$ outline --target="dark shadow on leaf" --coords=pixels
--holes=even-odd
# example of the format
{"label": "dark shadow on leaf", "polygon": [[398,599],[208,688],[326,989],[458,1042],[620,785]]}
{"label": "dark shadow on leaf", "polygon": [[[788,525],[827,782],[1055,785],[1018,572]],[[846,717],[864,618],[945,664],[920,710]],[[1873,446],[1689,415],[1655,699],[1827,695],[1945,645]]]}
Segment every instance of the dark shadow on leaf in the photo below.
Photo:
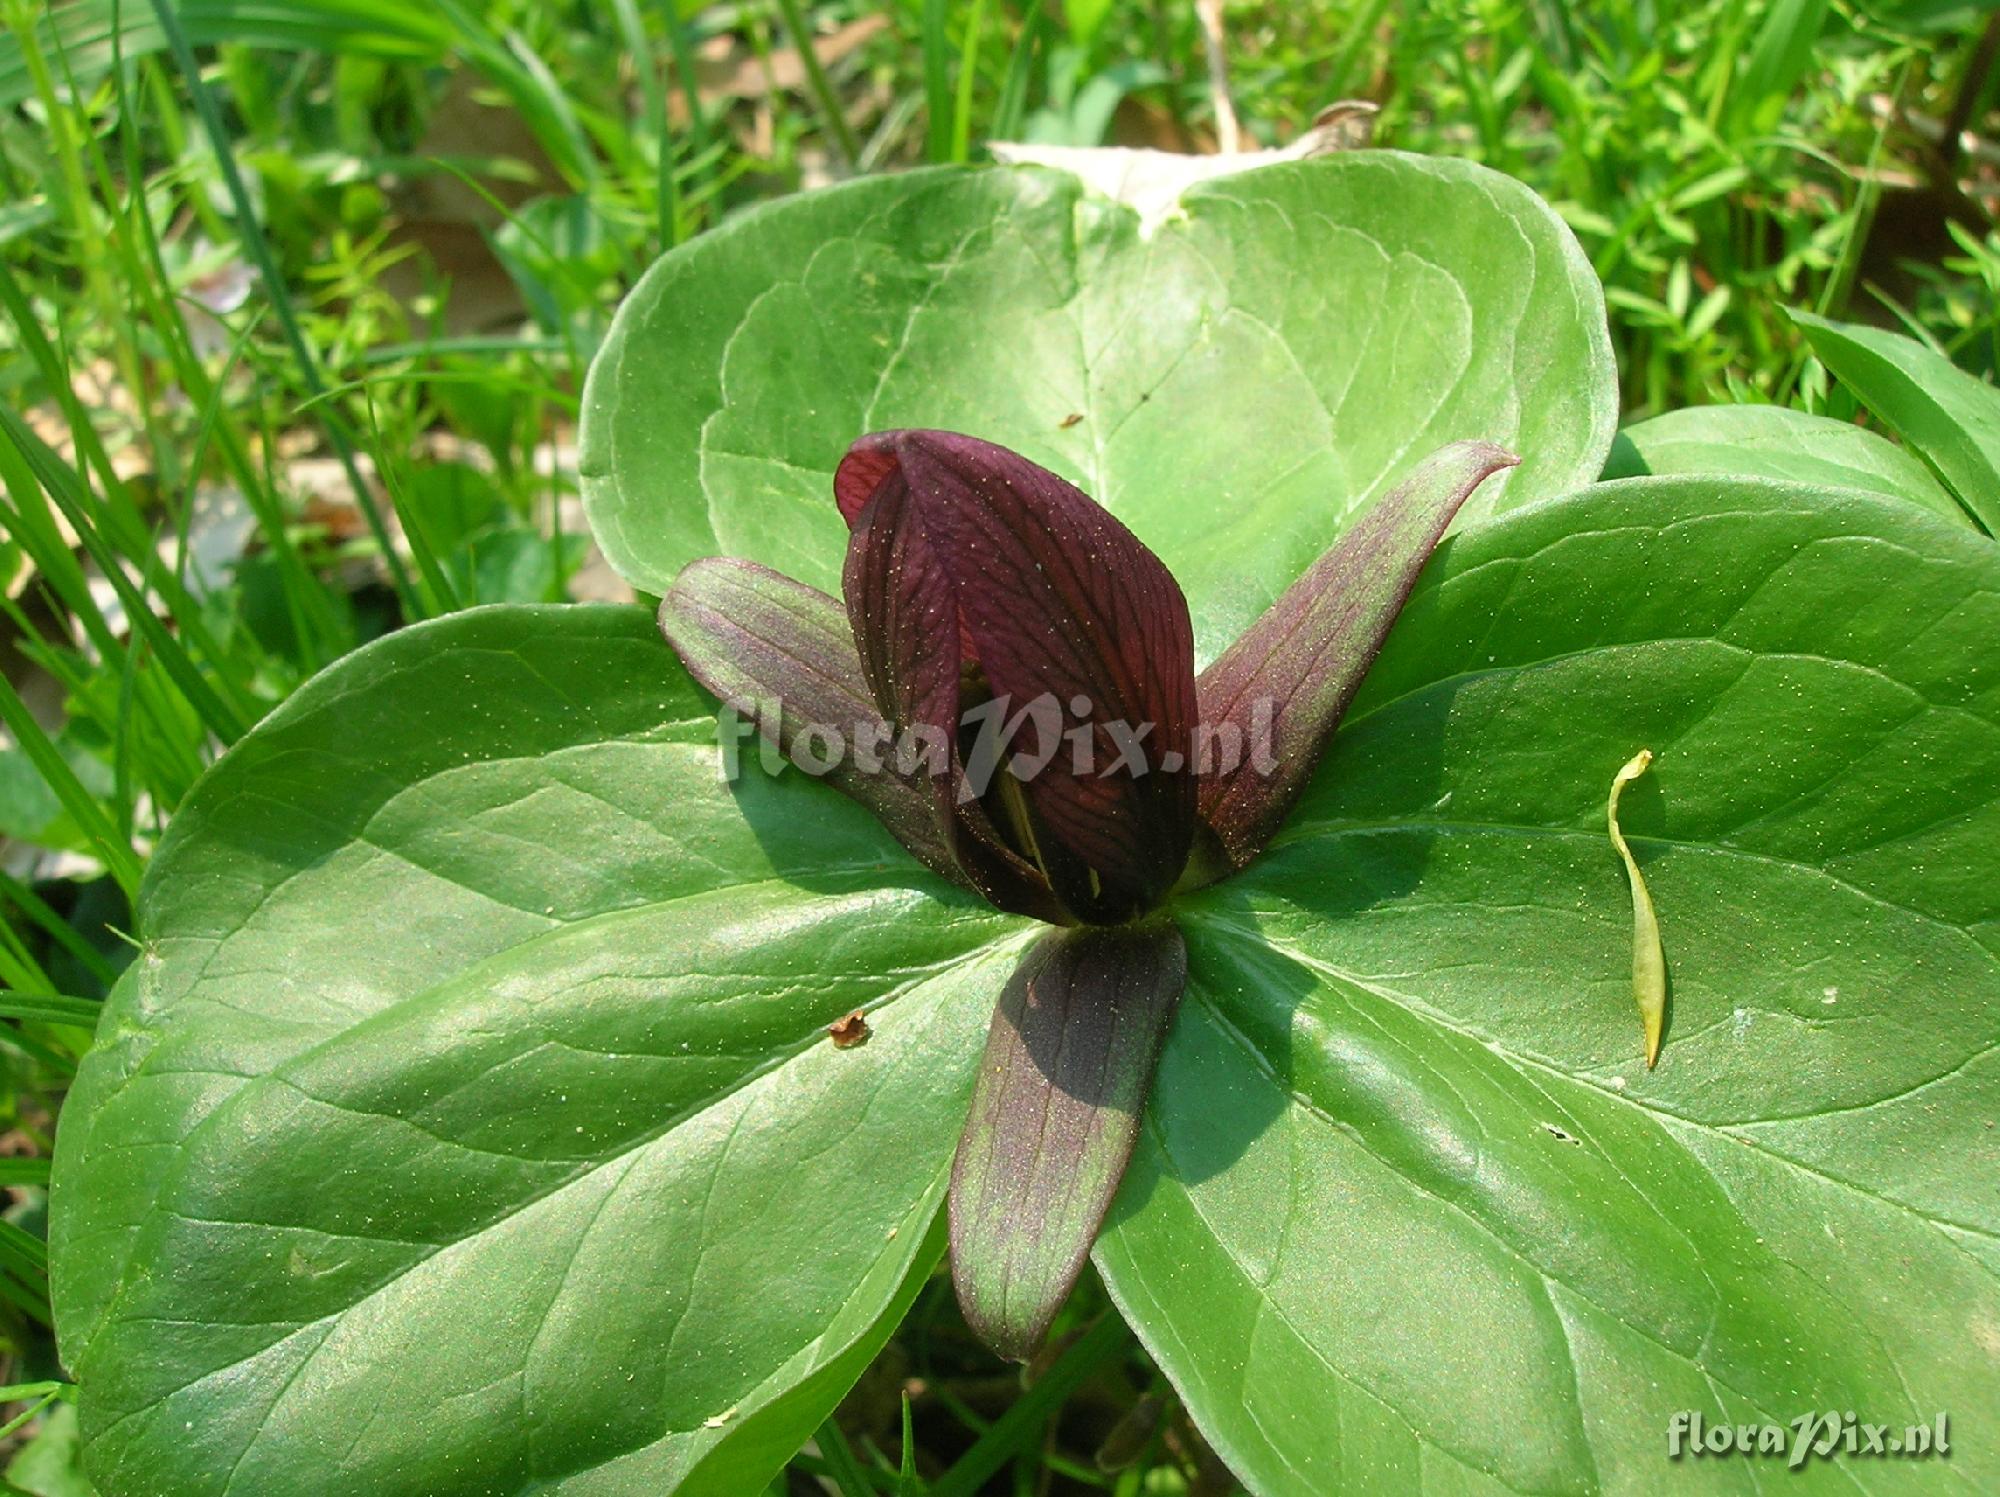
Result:
{"label": "dark shadow on leaf", "polygon": [[986,908],[984,900],[931,874],[892,837],[866,809],[788,763],[774,776],[760,766],[756,740],[744,745],[738,776],[727,785],[730,794],[759,847],[787,881],[809,892],[839,894],[862,888],[906,887],[921,890],[948,905],[970,909]]}
{"label": "dark shadow on leaf", "polygon": [[[1437,726],[1431,732],[1402,712],[1393,738],[1376,730],[1365,715],[1336,735],[1309,788],[1273,847],[1240,875],[1199,892],[1202,919],[1189,921],[1189,978],[1178,1026],[1201,1026],[1201,1034],[1170,1034],[1154,1095],[1173,1085],[1176,1070],[1201,1066],[1203,1049],[1218,1042],[1240,1048],[1273,1084],[1244,1089],[1195,1128],[1163,1140],[1155,1118],[1145,1128],[1176,1177],[1190,1186],[1225,1173],[1282,1114],[1286,1098],[1298,1089],[1297,1012],[1323,984],[1312,969],[1263,940],[1265,916],[1278,902],[1316,917],[1336,943],[1341,922],[1407,896],[1422,882],[1440,835],[1419,826],[1402,827],[1381,836],[1314,837],[1311,828],[1396,821],[1434,803],[1444,790],[1444,730],[1457,688],[1446,683],[1417,709]],[[1112,1209],[1113,1224],[1140,1209],[1151,1191],[1152,1176],[1136,1172]],[[1397,626],[1421,628],[1433,597],[1420,587]],[[1395,786],[1394,803],[1380,799],[1382,786]]]}

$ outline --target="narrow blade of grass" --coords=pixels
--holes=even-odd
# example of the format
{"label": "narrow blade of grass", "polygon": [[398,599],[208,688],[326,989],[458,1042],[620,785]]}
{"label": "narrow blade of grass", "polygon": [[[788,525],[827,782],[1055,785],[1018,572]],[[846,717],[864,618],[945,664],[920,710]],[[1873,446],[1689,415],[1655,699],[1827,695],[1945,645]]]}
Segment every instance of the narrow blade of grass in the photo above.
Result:
{"label": "narrow blade of grass", "polygon": [[779,8],[798,55],[823,123],[835,142],[845,164],[851,170],[860,158],[860,144],[813,44],[814,36],[803,15],[800,0],[778,0]]}
{"label": "narrow blade of grass", "polygon": [[63,918],[25,884],[5,872],[0,872],[0,897],[15,907],[32,925],[41,930],[70,956],[107,987],[116,980],[117,973],[99,952],[83,939],[68,920]]}
{"label": "narrow blade of grass", "polygon": [[140,864],[129,843],[123,840],[96,797],[86,789],[18,695],[12,683],[0,675],[0,722],[27,756],[48,787],[97,850],[99,856],[128,899],[135,900],[141,873]]}
{"label": "narrow blade of grass", "polygon": [[949,77],[948,0],[925,0],[922,16],[922,62],[927,115],[928,159],[935,164],[951,161],[954,100]]}
{"label": "narrow blade of grass", "polygon": [[[308,394],[319,395],[325,385],[318,361],[291,304],[289,291],[251,200],[218,105],[201,72],[172,0],[152,0],[154,11],[213,152],[232,203],[239,243],[258,273]],[[354,447],[337,412],[327,405],[320,408],[320,425],[334,451],[382,557],[394,589],[412,617],[423,617],[422,607],[379,508],[360,473]]]}
{"label": "narrow blade of grass", "polygon": [[961,1458],[931,1488],[931,1497],[978,1497],[987,1482],[1018,1454],[1038,1443],[1045,1420],[1102,1365],[1128,1346],[1131,1334],[1117,1314],[1106,1314],[1080,1336],[1002,1417],[993,1423]]}
{"label": "narrow blade of grass", "polygon": [[38,995],[7,991],[0,993],[0,1016],[24,1021],[66,1024],[94,1029],[101,1013],[101,1005],[94,1000],[60,995]]}

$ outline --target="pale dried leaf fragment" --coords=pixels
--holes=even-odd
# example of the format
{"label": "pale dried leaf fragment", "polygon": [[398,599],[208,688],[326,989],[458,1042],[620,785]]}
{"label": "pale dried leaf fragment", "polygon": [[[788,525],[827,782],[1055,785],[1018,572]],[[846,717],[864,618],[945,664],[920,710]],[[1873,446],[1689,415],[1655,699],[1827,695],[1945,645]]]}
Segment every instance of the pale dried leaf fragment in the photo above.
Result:
{"label": "pale dried leaf fragment", "polygon": [[1377,106],[1365,100],[1342,100],[1323,109],[1308,129],[1283,148],[1194,155],[1148,148],[1051,146],[1024,142],[988,141],[989,152],[1002,164],[1043,166],[1075,175],[1092,191],[1130,205],[1139,215],[1141,237],[1147,237],[1177,212],[1181,195],[1194,184],[1264,166],[1358,148],[1368,143]]}
{"label": "pale dried leaf fragment", "polygon": [[1623,787],[1644,773],[1654,757],[1649,749],[1641,749],[1613,777],[1607,805],[1607,822],[1610,839],[1625,864],[1633,900],[1633,990],[1644,1028],[1646,1064],[1650,1070],[1656,1063],[1662,1039],[1666,996],[1666,973],[1657,920],[1651,897],[1618,823],[1618,806]]}

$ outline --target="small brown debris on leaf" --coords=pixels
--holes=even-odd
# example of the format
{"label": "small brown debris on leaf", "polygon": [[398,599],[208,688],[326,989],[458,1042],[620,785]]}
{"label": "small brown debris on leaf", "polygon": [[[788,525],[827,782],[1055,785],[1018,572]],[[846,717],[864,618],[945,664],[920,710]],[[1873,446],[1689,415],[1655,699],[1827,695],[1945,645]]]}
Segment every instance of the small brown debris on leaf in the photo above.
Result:
{"label": "small brown debris on leaf", "polygon": [[1080,412],[1072,412],[1059,423],[1059,429],[1067,430],[1072,428],[1084,420],[1084,415]]}
{"label": "small brown debris on leaf", "polygon": [[827,1032],[836,1048],[849,1049],[866,1043],[871,1033],[864,1011],[857,1009],[827,1027]]}

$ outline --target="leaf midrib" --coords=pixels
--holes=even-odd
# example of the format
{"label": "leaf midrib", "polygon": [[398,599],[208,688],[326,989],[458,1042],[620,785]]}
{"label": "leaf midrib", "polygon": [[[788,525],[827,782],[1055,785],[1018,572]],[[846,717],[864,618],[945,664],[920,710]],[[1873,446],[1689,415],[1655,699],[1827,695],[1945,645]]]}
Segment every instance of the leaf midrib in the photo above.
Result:
{"label": "leaf midrib", "polygon": [[[1475,1044],[1504,1061],[1526,1081],[1530,1070],[1567,1084],[1586,1088],[1596,1097],[1607,1098],[1666,1128],[1680,1127],[1741,1146],[1815,1180],[1849,1190],[1925,1224],[1948,1242],[1951,1229],[1984,1238],[2000,1238],[1995,1228],[1938,1217],[1917,1206],[1879,1194],[1856,1182],[1806,1164],[1726,1126],[1714,1124],[1587,1080],[1550,1061],[1508,1047],[1492,1035],[1469,1027],[1432,1007],[1356,975],[1261,930],[1206,912],[1201,918],[1202,927],[1247,944],[1270,947],[1304,967],[1363,992]],[[1341,1126],[1310,1099],[1277,1078],[1255,1046],[1209,1001],[1208,1007],[1272,1077],[1274,1085],[1299,1104],[1335,1127]],[[2000,1274],[1953,1242],[1953,1250],[1977,1266],[1982,1274],[2000,1284]],[[1740,1126],[1755,1126],[1755,1119]]]}

